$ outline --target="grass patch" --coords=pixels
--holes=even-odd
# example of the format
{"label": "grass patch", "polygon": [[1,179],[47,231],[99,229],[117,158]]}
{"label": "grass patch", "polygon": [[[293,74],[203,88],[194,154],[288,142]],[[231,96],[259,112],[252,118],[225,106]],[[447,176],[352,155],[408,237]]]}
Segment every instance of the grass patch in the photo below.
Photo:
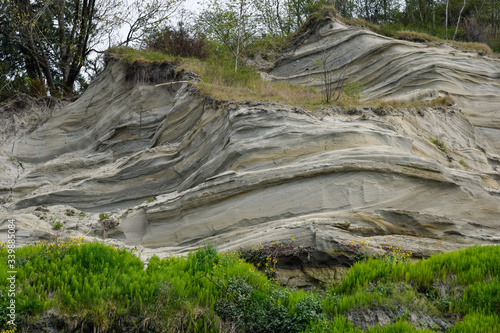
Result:
{"label": "grass patch", "polygon": [[173,57],[167,54],[155,51],[136,50],[126,47],[114,48],[107,50],[116,57],[124,60],[128,66],[142,66],[146,64],[156,64],[167,61],[175,63],[177,73],[188,71],[200,75],[200,82],[192,82],[204,94],[216,99],[238,101],[266,101],[280,103],[312,110],[325,107],[336,106],[346,109],[355,107],[396,108],[420,108],[442,106],[447,106],[454,103],[453,99],[448,96],[437,98],[431,101],[386,101],[372,100],[368,102],[361,102],[363,87],[357,82],[348,82],[339,99],[336,103],[326,104],[323,92],[315,88],[292,84],[287,82],[270,82],[263,80],[257,71],[251,68],[242,66],[235,73],[233,58],[227,55],[217,58],[213,57],[203,60],[192,58]]}
{"label": "grass patch", "polygon": [[[97,243],[84,243],[82,239],[73,239],[67,242],[39,243],[16,249],[16,314],[18,323],[28,318],[32,324],[42,319],[45,313],[67,314],[64,331],[71,332],[77,327],[84,331],[109,332],[140,327],[142,331],[157,332],[187,331],[192,332],[220,332],[231,328],[247,332],[362,332],[342,316],[348,309],[404,306],[408,310],[390,325],[370,327],[368,332],[428,332],[428,330],[415,330],[407,320],[408,313],[420,313],[424,310],[444,317],[457,314],[465,319],[451,327],[451,332],[491,331],[499,325],[500,295],[500,247],[491,246],[477,247],[434,256],[413,264],[405,260],[383,260],[370,258],[355,264],[341,283],[321,293],[282,288],[241,258],[239,252],[219,253],[212,246],[206,246],[190,253],[187,258],[169,257],[162,260],[152,257],[146,270],[142,262],[131,251]],[[0,299],[3,311],[9,302],[8,269],[7,263],[8,247],[4,242],[0,248]],[[9,330],[7,311],[0,313],[0,329]],[[280,246],[268,247],[270,254],[289,253]],[[395,251],[392,255],[399,256],[401,252]]]}
{"label": "grass patch", "polygon": [[432,36],[426,33],[405,30],[401,31],[398,31],[393,38],[415,42],[424,43],[447,43],[458,48],[463,51],[475,51],[482,55],[493,55],[493,52],[489,46],[485,44],[481,43],[462,42],[458,41],[451,40],[447,40]]}
{"label": "grass patch", "polygon": [[219,58],[211,57],[205,60],[201,60],[194,58],[185,58],[175,57],[156,51],[141,51],[123,47],[121,48],[112,48],[107,51],[116,57],[124,60],[127,65],[144,64],[151,64],[164,61],[174,62],[178,64],[177,72],[184,70],[196,73],[201,76],[201,82],[195,84],[201,92],[216,99],[238,101],[271,101],[311,109],[323,106],[323,94],[315,89],[283,82],[275,83],[264,81],[256,71],[250,68],[242,66],[236,73],[234,69],[234,61],[228,56]]}
{"label": "grass patch", "polygon": [[162,52],[156,51],[139,50],[128,47],[112,47],[107,50],[106,53],[122,60],[127,64],[131,65],[136,62],[144,64],[160,62],[167,61],[176,61],[178,58]]}
{"label": "grass patch", "polygon": [[432,143],[439,149],[445,153],[449,151],[448,150],[446,146],[441,140],[430,138],[427,139]]}
{"label": "grass patch", "polygon": [[438,43],[447,43],[463,51],[475,51],[482,55],[494,55],[493,51],[487,44],[479,43],[463,42],[443,39],[424,32],[413,31],[404,29],[400,24],[393,25],[376,25],[365,21],[359,18],[340,18],[345,24],[371,30],[376,33],[389,37],[397,39],[429,44]]}
{"label": "grass patch", "polygon": [[470,169],[470,166],[463,160],[459,160],[459,163],[463,166],[468,169]]}
{"label": "grass patch", "polygon": [[[500,248],[495,246],[478,247],[437,255],[413,264],[403,262],[388,264],[387,261],[372,259],[354,264],[348,274],[340,284],[329,289],[326,295],[335,295],[325,297],[323,305],[325,312],[335,315],[341,315],[351,308],[370,305],[419,304],[415,308],[410,307],[410,311],[418,313],[422,307],[433,313],[441,313],[444,317],[455,313],[468,315],[472,317],[483,316],[493,316],[493,322],[498,319],[497,313],[500,308],[500,281],[498,277],[500,270]],[[393,292],[401,282],[407,290],[401,289],[399,293]],[[396,301],[393,295],[400,294],[400,300]]]}
{"label": "grass patch", "polygon": [[55,221],[53,224],[53,228],[54,230],[58,230],[62,228],[63,227],[63,223],[60,221]]}

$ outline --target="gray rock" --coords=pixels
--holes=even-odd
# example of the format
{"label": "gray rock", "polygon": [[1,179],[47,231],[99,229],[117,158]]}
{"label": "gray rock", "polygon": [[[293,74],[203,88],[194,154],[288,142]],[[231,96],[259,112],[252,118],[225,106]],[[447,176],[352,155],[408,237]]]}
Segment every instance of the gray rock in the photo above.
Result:
{"label": "gray rock", "polygon": [[[349,77],[363,83],[365,98],[417,98],[451,94],[460,104],[443,108],[386,110],[367,108],[344,111],[339,109],[311,111],[270,102],[238,103],[211,100],[186,83],[157,87],[147,79],[148,70],[141,71],[141,80],[129,78],[124,64],[114,60],[77,101],[51,110],[51,116],[32,129],[20,126],[29,113],[17,112],[11,124],[3,129],[0,159],[0,193],[5,199],[0,210],[0,222],[14,217],[26,241],[61,235],[69,237],[90,236],[99,212],[116,212],[122,222],[114,237],[106,242],[142,247],[144,261],[153,254],[180,254],[210,241],[221,249],[233,249],[277,241],[310,246],[319,251],[339,251],[352,241],[370,239],[369,253],[377,253],[380,245],[400,246],[420,257],[477,244],[499,243],[500,239],[500,205],[498,129],[494,104],[499,102],[499,60],[452,51],[446,47],[431,48],[378,36],[372,33],[336,24],[323,27],[289,57],[281,61],[270,73],[276,79],[317,86],[311,66],[324,46],[343,55],[334,61],[338,68],[349,63]],[[89,213],[80,221],[68,221],[61,231],[53,231],[49,222],[40,219],[34,209],[46,205],[54,218],[63,219],[65,209],[79,209]],[[307,276],[316,278],[335,273],[310,271]],[[429,138],[441,141],[445,146],[437,147]],[[169,79],[167,74],[154,76],[155,80]],[[12,114],[4,104],[0,113]]]}

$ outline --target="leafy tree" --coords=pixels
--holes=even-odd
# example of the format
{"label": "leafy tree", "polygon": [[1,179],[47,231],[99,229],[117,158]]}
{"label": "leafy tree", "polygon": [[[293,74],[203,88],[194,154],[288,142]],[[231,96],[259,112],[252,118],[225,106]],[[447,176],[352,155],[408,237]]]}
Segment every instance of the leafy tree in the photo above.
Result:
{"label": "leafy tree", "polygon": [[324,5],[328,4],[328,0],[257,0],[252,2],[253,4],[253,10],[258,18],[259,22],[259,30],[264,34],[274,36],[285,36],[297,30],[305,21],[309,15],[319,10]]}
{"label": "leafy tree", "polygon": [[305,21],[310,14],[320,9],[322,5],[326,4],[328,0],[258,0],[254,1],[244,0],[211,0],[202,11],[197,19],[199,29],[209,38],[225,48],[232,54],[235,61],[235,70],[237,70],[241,56],[255,40],[265,37],[285,36],[296,31]]}
{"label": "leafy tree", "polygon": [[[8,76],[11,81],[16,77],[14,70],[22,68],[24,77],[46,84],[52,95],[68,95],[73,93],[76,82],[84,83],[85,81],[81,74],[83,67],[89,64],[89,55],[107,39],[109,44],[116,43],[116,33],[122,25],[129,24],[129,31],[124,43],[128,44],[142,37],[143,32],[155,24],[166,19],[166,14],[171,13],[182,0],[153,0],[149,2],[136,1],[130,6],[124,6],[120,0],[0,0],[0,27],[2,59],[15,58],[21,67],[11,67]],[[134,4],[140,7],[133,8]]]}
{"label": "leafy tree", "polygon": [[55,95],[59,87],[66,93],[71,93],[74,84],[89,53],[90,38],[95,34],[97,25],[94,21],[97,12],[95,0],[52,1],[42,0],[33,1],[25,0],[3,0],[6,15],[2,17],[2,23],[0,31],[9,44],[13,45],[24,58],[26,73],[31,78],[45,78],[47,85]]}
{"label": "leafy tree", "polygon": [[232,0],[222,3],[217,0],[212,0],[208,5],[201,13],[198,18],[198,24],[204,34],[221,44],[231,52],[235,61],[235,71],[237,71],[239,59],[242,53],[251,43],[256,33],[256,21],[252,13],[251,2],[247,0]]}

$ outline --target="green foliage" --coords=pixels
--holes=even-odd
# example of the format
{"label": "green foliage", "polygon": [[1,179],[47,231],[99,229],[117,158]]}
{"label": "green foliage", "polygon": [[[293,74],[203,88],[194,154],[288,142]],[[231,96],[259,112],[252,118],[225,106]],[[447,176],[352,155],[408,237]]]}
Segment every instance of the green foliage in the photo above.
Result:
{"label": "green foliage", "polygon": [[[43,242],[16,249],[17,288],[16,293],[16,312],[21,319],[26,316],[35,317],[47,311],[72,314],[68,327],[79,326],[85,331],[99,330],[103,332],[121,329],[125,325],[142,324],[144,330],[152,332],[185,330],[194,332],[217,331],[227,323],[233,323],[238,330],[249,332],[361,332],[341,315],[351,308],[405,306],[408,310],[389,325],[369,328],[367,332],[416,332],[406,320],[410,313],[422,311],[422,306],[435,314],[464,316],[464,320],[451,328],[449,332],[490,332],[499,325],[500,295],[500,248],[493,246],[476,247],[439,255],[411,264],[405,260],[394,260],[390,263],[371,258],[355,264],[342,282],[319,295],[313,292],[295,291],[279,287],[241,258],[238,252],[217,253],[214,247],[207,245],[191,253],[186,257],[151,258],[146,271],[142,262],[131,251],[97,243],[84,243],[82,239],[66,241]],[[6,304],[7,270],[6,260],[0,260],[0,303]],[[0,311],[0,328],[7,329],[5,313]],[[0,246],[0,257],[7,258],[6,243]],[[280,244],[276,249],[280,254],[285,246]]]}
{"label": "green foliage", "polygon": [[467,314],[462,322],[456,324],[447,331],[447,333],[482,333],[497,332],[500,325],[500,316],[497,314],[499,313],[486,315],[480,312],[474,312]]}
{"label": "green foliage", "polygon": [[470,166],[463,160],[459,160],[459,162],[460,164],[468,169],[470,169]]}
{"label": "green foliage", "polygon": [[400,263],[404,263],[408,261],[412,255],[412,251],[408,251],[408,252],[402,250],[401,247],[386,246],[382,247],[381,245],[380,249],[384,249],[386,252],[383,254],[378,256],[377,258],[387,265],[392,265]]}
{"label": "green foliage", "polygon": [[60,221],[55,221],[53,224],[53,228],[54,230],[58,230],[62,228],[63,227],[63,223]]}
{"label": "green foliage", "polygon": [[[348,274],[339,285],[331,288],[325,295],[323,302],[323,308],[325,312],[334,315],[340,315],[353,308],[366,307],[389,307],[397,304],[407,306],[411,312],[422,312],[424,308],[433,313],[440,313],[444,316],[464,314],[473,318],[477,316],[487,316],[490,320],[483,328],[476,326],[486,332],[495,326],[496,315],[500,308],[500,286],[498,275],[500,264],[500,248],[493,246],[483,246],[432,256],[428,259],[411,264],[406,259],[409,253],[396,250],[378,258],[356,263],[352,266]],[[477,324],[456,324],[457,327],[473,326]],[[472,331],[464,328],[464,332]]]}
{"label": "green foliage", "polygon": [[202,82],[222,85],[230,87],[242,87],[251,88],[261,79],[256,70],[248,67],[240,67],[236,73],[234,70],[235,64],[233,59],[226,54],[226,55],[221,58],[217,57],[212,57],[207,60],[202,78]]}
{"label": "green foliage", "polygon": [[99,221],[104,221],[102,220],[108,219],[110,218],[110,214],[108,213],[99,213]]}
{"label": "green foliage", "polygon": [[304,254],[309,260],[312,249],[310,247],[296,246],[293,243],[294,239],[292,236],[290,244],[287,244],[275,242],[270,245],[264,245],[263,247],[261,242],[248,250],[242,250],[239,252],[240,256],[248,262],[253,264],[258,269],[263,272],[272,281],[277,282],[276,273],[276,266],[279,260],[283,258],[292,256],[299,257]]}
{"label": "green foliage", "polygon": [[204,35],[195,33],[183,22],[179,20],[177,28],[171,27],[167,27],[159,31],[154,31],[147,37],[146,44],[147,49],[153,51],[158,51],[167,53],[173,56],[186,57],[194,57],[200,59],[204,59],[208,57],[210,51],[209,44]]}
{"label": "green foliage", "polygon": [[361,98],[363,89],[361,84],[357,81],[352,81],[348,83],[344,89],[344,93],[348,96],[357,101]]}
{"label": "green foliage", "polygon": [[216,311],[221,318],[226,321],[234,322],[246,332],[300,332],[305,329],[312,320],[317,320],[322,318],[322,311],[321,304],[317,298],[311,295],[302,298],[292,307],[291,311],[287,309],[286,304],[290,309],[291,305],[291,293],[286,290],[272,290],[271,295],[267,295],[254,288],[240,278],[228,280],[227,292],[226,297],[220,299],[217,304]]}
{"label": "green foliage", "polygon": [[358,240],[360,241],[356,242],[353,240],[348,244],[343,245],[343,250],[347,252],[354,253],[354,261],[356,262],[360,261],[364,261],[368,259],[368,254],[367,250],[371,245],[369,242],[369,238],[366,238],[366,242],[365,240]]}
{"label": "green foliage", "polygon": [[445,153],[449,151],[448,150],[446,146],[442,141],[437,139],[429,138],[428,140],[438,147],[439,149]]}
{"label": "green foliage", "polygon": [[481,281],[471,284],[465,289],[462,298],[461,296],[459,307],[465,312],[472,312],[479,309],[482,313],[489,314],[500,314],[500,279],[497,275],[491,282]]}

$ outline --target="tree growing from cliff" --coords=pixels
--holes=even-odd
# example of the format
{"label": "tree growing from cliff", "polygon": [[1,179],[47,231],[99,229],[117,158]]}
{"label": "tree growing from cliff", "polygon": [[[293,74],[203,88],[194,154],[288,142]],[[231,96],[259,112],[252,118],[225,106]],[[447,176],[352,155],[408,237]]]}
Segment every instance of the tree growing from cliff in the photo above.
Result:
{"label": "tree growing from cliff", "polygon": [[197,18],[197,26],[206,36],[222,46],[231,53],[235,62],[235,70],[237,70],[243,54],[250,48],[255,41],[269,37],[273,38],[277,36],[284,37],[294,32],[304,23],[308,16],[318,10],[329,1],[325,0],[258,0],[254,1],[244,0],[210,0]]}
{"label": "tree growing from cliff", "polygon": [[336,69],[331,58],[333,52],[328,52],[325,47],[322,52],[320,57],[316,61],[316,66],[321,72],[320,76],[323,82],[324,92],[326,103],[328,104],[339,99],[346,85],[347,79],[346,73],[348,67],[348,63],[343,66],[339,69]]}
{"label": "tree growing from cliff", "polygon": [[208,5],[201,13],[198,18],[198,25],[203,33],[210,38],[215,40],[229,50],[233,56],[235,63],[235,71],[237,71],[240,58],[245,49],[251,44],[252,40],[256,33],[256,22],[252,13],[251,6],[251,2],[247,0],[230,0],[226,2],[221,2],[217,0],[212,0]]}

